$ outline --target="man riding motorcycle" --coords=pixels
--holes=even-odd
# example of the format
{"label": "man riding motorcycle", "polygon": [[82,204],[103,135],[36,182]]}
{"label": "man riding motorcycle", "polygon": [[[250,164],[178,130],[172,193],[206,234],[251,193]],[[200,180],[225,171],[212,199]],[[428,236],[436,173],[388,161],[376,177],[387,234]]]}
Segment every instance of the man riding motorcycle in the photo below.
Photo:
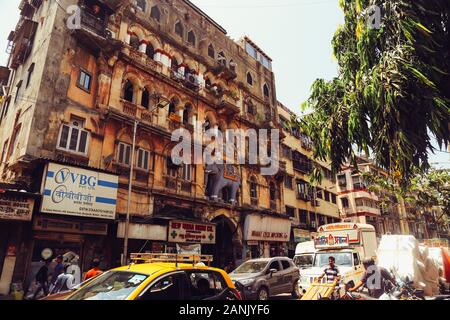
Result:
{"label": "man riding motorcycle", "polygon": [[349,289],[349,292],[355,292],[361,288],[362,286],[366,286],[368,288],[370,297],[378,299],[388,290],[387,286],[397,286],[397,282],[393,276],[391,275],[389,271],[382,267],[376,266],[375,262],[372,258],[368,258],[363,261],[363,265],[365,269],[365,272],[362,278],[354,287]]}

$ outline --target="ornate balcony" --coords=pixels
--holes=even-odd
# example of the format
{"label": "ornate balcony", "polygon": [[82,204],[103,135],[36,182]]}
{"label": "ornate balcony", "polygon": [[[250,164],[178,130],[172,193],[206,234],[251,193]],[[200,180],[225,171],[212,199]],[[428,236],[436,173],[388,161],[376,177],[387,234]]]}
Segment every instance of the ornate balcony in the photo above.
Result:
{"label": "ornate balcony", "polygon": [[147,109],[143,107],[127,101],[126,100],[122,100],[122,110],[120,110],[123,114],[133,119],[139,120],[145,123],[150,124],[157,124],[158,122],[158,117],[156,113],[157,112],[152,113],[147,110]]}
{"label": "ornate balcony", "polygon": [[237,78],[237,73],[230,67],[223,63],[217,63],[212,69],[211,67],[211,72],[215,75],[227,81],[233,80]]}
{"label": "ornate balcony", "polygon": [[240,109],[236,104],[236,99],[226,95],[221,96],[218,100],[217,98],[217,102],[216,106],[219,113],[219,114],[227,116],[232,116],[240,113]]}
{"label": "ornate balcony", "polygon": [[11,51],[11,59],[10,65],[12,69],[16,69],[25,62],[31,52],[33,44],[34,38],[38,25],[38,23],[26,18],[22,17],[17,26],[15,31],[11,33],[7,39],[13,43]]}

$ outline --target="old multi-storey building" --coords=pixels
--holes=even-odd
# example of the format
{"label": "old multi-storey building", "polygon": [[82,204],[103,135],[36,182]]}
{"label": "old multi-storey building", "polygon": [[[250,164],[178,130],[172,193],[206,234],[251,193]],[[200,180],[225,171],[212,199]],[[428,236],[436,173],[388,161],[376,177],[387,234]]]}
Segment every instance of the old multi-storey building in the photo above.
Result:
{"label": "old multi-storey building", "polygon": [[419,239],[427,239],[430,235],[432,225],[427,223],[423,214],[418,211],[416,207],[386,190],[384,192],[371,190],[361,173],[369,173],[373,175],[385,176],[388,180],[388,175],[386,171],[376,166],[373,161],[362,156],[357,157],[357,168],[351,165],[344,167],[337,177],[337,186],[339,197],[339,206],[342,218],[347,221],[350,221],[370,224],[374,226],[379,237],[385,234],[410,234],[414,235]]}
{"label": "old multi-storey building", "polygon": [[[329,168],[329,164],[313,159],[312,154],[312,141],[297,129],[290,126],[291,120],[295,114],[285,106],[278,102],[278,112],[281,126],[285,136],[281,148],[281,158],[284,163],[285,161],[286,171],[283,184],[283,198],[287,215],[292,218],[293,222],[292,228],[293,234],[290,249],[294,251],[296,243],[307,241],[312,239],[315,235],[319,226],[340,221],[340,215],[337,203],[336,179]],[[314,168],[320,169],[322,173],[322,180],[319,184],[311,182],[311,174]]]}
{"label": "old multi-storey building", "polygon": [[[0,217],[0,229],[12,233],[20,229],[20,235],[2,238],[0,265],[4,293],[8,291],[10,282],[29,282],[43,260],[61,254],[84,273],[94,257],[100,259],[104,269],[120,263],[126,234],[130,238],[128,252],[143,251],[173,252],[179,250],[197,250],[214,255],[216,265],[223,266],[230,261],[238,262],[246,258],[285,254],[290,240],[291,220],[285,214],[285,199],[282,195],[283,170],[272,176],[262,176],[258,165],[228,166],[206,170],[203,164],[176,164],[170,155],[177,142],[170,141],[172,132],[180,128],[199,134],[209,129],[225,132],[228,128],[245,129],[277,128],[278,124],[276,91],[270,58],[247,37],[236,42],[229,38],[225,30],[188,0],[140,0],[134,1],[68,0],[23,0],[20,5],[21,19],[9,36],[10,46],[9,72],[0,72],[8,92],[0,110],[1,182],[13,184],[15,190],[39,195],[30,214],[19,216],[17,210]],[[215,200],[211,193],[211,184],[217,183],[217,177],[228,182]],[[233,182],[239,184],[236,202],[232,201]],[[333,214],[308,205],[309,213],[318,213]],[[310,216],[304,221],[303,212],[298,212],[299,223],[310,223]],[[196,139],[193,146],[206,147]],[[286,204],[296,208],[296,203]]]}

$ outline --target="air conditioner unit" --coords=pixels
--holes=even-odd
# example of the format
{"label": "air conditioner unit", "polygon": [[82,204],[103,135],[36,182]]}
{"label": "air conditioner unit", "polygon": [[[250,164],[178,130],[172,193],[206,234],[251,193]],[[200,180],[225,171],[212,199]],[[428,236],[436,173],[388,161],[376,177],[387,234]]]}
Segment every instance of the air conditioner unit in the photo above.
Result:
{"label": "air conditioner unit", "polygon": [[191,74],[190,73],[187,77],[187,81],[194,85],[198,85],[198,82],[196,76],[195,76]]}

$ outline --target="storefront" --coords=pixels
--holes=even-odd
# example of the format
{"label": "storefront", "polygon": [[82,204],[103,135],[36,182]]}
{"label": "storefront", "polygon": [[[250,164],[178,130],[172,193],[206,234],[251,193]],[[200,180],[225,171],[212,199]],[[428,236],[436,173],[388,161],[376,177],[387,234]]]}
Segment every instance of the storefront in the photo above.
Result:
{"label": "storefront", "polygon": [[11,289],[11,285],[16,279],[19,273],[23,272],[23,265],[25,265],[24,256],[27,240],[25,236],[28,232],[34,209],[35,201],[40,195],[33,194],[8,190],[2,190],[0,193],[0,295],[8,295]]}
{"label": "storefront", "polygon": [[49,163],[44,170],[42,188],[42,200],[39,214],[34,217],[32,228],[32,243],[29,249],[28,265],[26,275],[25,288],[31,283],[44,260],[51,260],[50,273],[52,273],[55,257],[62,255],[65,263],[70,264],[70,272],[74,274],[76,281],[81,281],[84,273],[91,268],[92,261],[96,259],[100,260],[102,269],[108,269],[116,265],[110,255],[116,234],[113,232],[115,228],[116,207],[118,184],[118,176],[93,169],[80,168],[61,164]]}
{"label": "storefront", "polygon": [[288,246],[291,236],[291,220],[288,218],[284,218],[268,215],[248,214],[245,220],[244,229],[244,243],[243,256],[247,259],[252,259],[265,257],[288,256]]}

